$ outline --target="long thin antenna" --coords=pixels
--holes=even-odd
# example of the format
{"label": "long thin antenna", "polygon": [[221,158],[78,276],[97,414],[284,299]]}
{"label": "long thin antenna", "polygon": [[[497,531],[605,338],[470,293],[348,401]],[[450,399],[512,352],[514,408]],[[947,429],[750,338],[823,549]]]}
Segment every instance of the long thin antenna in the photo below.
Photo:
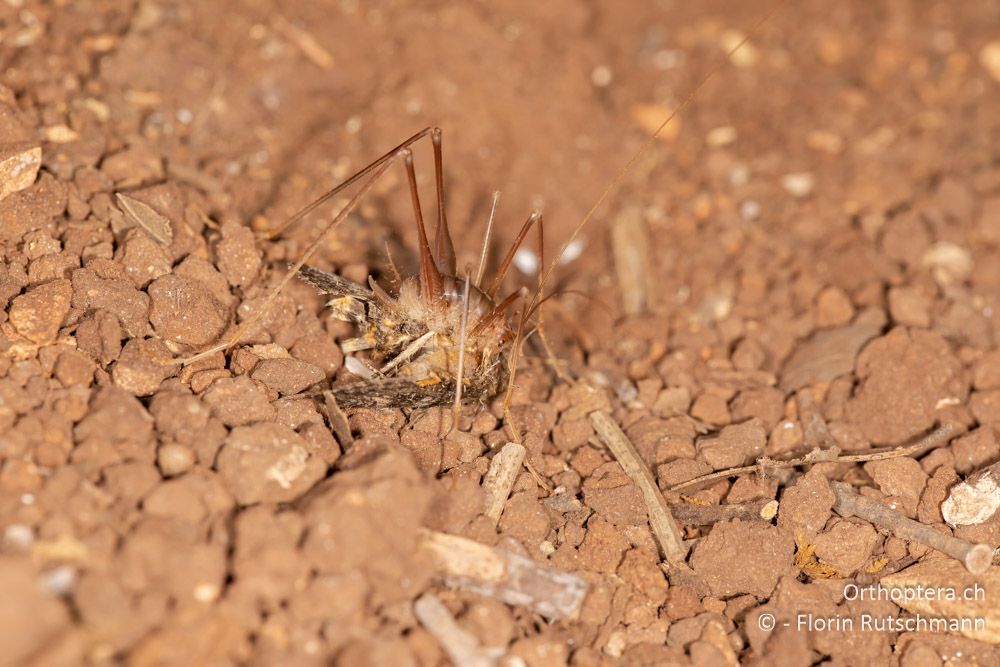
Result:
{"label": "long thin antenna", "polygon": [[492,198],[492,202],[484,238],[474,285],[481,289],[482,285],[482,281],[486,266],[486,261],[493,230],[495,215],[500,197],[500,191],[495,191]]}
{"label": "long thin antenna", "polygon": [[[635,165],[657,140],[667,125],[680,113],[688,107],[705,84],[728,63],[732,56],[754,37],[760,30],[789,0],[780,0],[775,6],[754,24],[752,28],[742,40],[727,52],[726,56],[718,60],[700,80],[696,86],[687,94],[683,100],[663,121],[654,132],[632,156],[605,188],[564,243],[544,273],[539,285],[544,286],[555,269],[566,248],[576,239],[584,227],[589,222],[611,193],[617,189],[625,178],[633,169]],[[542,293],[541,288],[533,297],[531,304],[533,307]]]}

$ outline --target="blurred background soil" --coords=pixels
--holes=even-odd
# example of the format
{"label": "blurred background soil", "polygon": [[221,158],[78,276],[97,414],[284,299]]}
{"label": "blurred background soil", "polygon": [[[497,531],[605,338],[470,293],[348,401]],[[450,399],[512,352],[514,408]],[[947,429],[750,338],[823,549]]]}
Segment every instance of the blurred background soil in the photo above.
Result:
{"label": "blurred background soil", "polygon": [[[0,5],[0,302],[0,663],[447,665],[445,649],[414,616],[413,600],[430,590],[498,664],[857,664],[998,664],[991,640],[954,634],[763,632],[751,621],[764,611],[859,614],[842,596],[843,579],[926,554],[924,549],[830,514],[829,479],[847,478],[945,530],[937,505],[953,481],[1000,456],[1000,49],[997,2],[787,2],[731,59],[726,56],[776,2],[484,2],[56,1],[7,0]],[[546,257],[552,259],[599,195],[662,120],[722,61],[691,102],[619,183],[557,267],[545,321],[556,353],[576,385],[557,379],[530,344],[514,396],[514,412],[531,464],[550,488],[522,473],[497,527],[483,515],[481,481],[494,452],[513,437],[497,403],[467,409],[459,432],[440,438],[441,413],[359,409],[349,415],[354,444],[334,437],[315,389],[346,376],[337,341],[353,335],[308,287],[293,281],[237,349],[182,368],[170,361],[206,348],[246,320],[346,197],[337,199],[277,240],[255,237],[427,124],[443,127],[448,204],[460,265],[477,260],[492,192],[503,191],[491,259],[496,262],[532,208],[545,213]],[[783,505],[776,525],[736,521],[685,529],[697,541],[688,576],[665,575],[638,494],[591,430],[587,411],[608,408],[633,440],[663,489],[706,472],[809,450],[800,392],[808,392],[835,445],[850,452],[906,442],[946,420],[968,432],[919,461],[858,467],[826,465],[763,479],[718,480],[687,498],[708,505],[778,497]],[[423,527],[501,546],[582,577],[590,591],[576,618],[550,622],[528,609],[444,586],[419,553]],[[415,236],[402,167],[394,167],[312,261],[358,281],[386,270],[385,244],[406,271],[415,268]],[[812,577],[793,556],[796,538],[807,539],[834,578]],[[434,200],[431,152],[427,143],[415,147],[425,204]],[[524,255],[507,286],[535,285],[529,254]],[[1000,526],[990,522],[968,537],[1000,546]]]}

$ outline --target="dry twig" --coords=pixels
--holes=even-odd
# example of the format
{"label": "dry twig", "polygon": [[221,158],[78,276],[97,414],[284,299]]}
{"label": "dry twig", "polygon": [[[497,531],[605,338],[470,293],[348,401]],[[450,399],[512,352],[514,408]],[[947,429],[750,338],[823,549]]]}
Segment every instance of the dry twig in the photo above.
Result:
{"label": "dry twig", "polygon": [[863,462],[910,456],[917,457],[929,450],[945,445],[959,431],[954,424],[944,424],[923,438],[910,445],[884,449],[864,454],[841,455],[838,446],[827,449],[814,449],[804,456],[788,460],[776,460],[766,456],[759,458],[755,464],[726,469],[703,475],[671,487],[670,491],[677,491],[691,487],[707,481],[740,475],[745,473],[756,472],[763,474],[770,470],[808,465],[823,462],[842,463]]}
{"label": "dry twig", "polygon": [[725,505],[700,505],[688,503],[675,503],[670,505],[670,510],[674,518],[681,523],[689,525],[706,525],[734,519],[763,521],[770,521],[776,516],[779,506],[778,501],[771,499],[761,499],[745,503]]}
{"label": "dry twig", "polygon": [[473,667],[492,667],[497,662],[484,652],[476,637],[459,626],[447,608],[437,597],[430,593],[426,593],[415,601],[413,610],[417,619],[438,642],[454,664]]}
{"label": "dry twig", "polygon": [[855,492],[849,484],[841,482],[835,482],[830,485],[837,498],[833,508],[844,517],[856,516],[891,532],[894,536],[907,540],[912,540],[937,550],[961,562],[971,574],[980,574],[986,571],[992,563],[994,549],[986,544],[975,544],[938,531],[932,527],[908,518],[875,500],[861,496]]}
{"label": "dry twig", "polygon": [[493,457],[488,471],[482,483],[482,487],[485,494],[485,515],[491,519],[495,527],[499,521],[513,485],[522,468],[526,452],[525,446],[510,441]]}
{"label": "dry twig", "polygon": [[666,559],[673,564],[684,562],[687,552],[682,543],[682,535],[671,513],[665,498],[659,489],[648,467],[640,457],[634,445],[616,423],[605,412],[596,411],[590,414],[591,423],[603,442],[607,445],[615,458],[639,489],[647,508],[647,512],[652,530]]}

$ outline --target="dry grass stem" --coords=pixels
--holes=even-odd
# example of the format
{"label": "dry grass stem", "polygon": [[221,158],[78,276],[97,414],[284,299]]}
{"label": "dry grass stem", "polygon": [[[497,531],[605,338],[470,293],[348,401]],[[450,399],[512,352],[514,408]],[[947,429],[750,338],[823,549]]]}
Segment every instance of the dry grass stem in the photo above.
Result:
{"label": "dry grass stem", "polygon": [[804,456],[787,460],[776,460],[766,456],[759,458],[755,464],[736,467],[709,473],[670,487],[671,492],[689,488],[708,481],[736,476],[747,473],[756,472],[763,474],[770,470],[808,465],[821,462],[848,463],[864,462],[909,456],[917,457],[932,449],[945,445],[953,437],[959,433],[959,428],[952,424],[944,424],[916,442],[910,445],[884,449],[864,454],[841,455],[838,446],[827,449],[813,449]]}

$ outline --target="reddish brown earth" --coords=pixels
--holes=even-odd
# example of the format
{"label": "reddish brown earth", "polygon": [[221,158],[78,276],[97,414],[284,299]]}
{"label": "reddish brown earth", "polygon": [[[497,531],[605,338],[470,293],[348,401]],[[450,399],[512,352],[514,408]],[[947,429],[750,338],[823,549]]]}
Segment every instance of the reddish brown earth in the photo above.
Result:
{"label": "reddish brown earth", "polygon": [[[292,283],[237,348],[184,367],[171,362],[220,340],[259,309],[266,294],[336,208],[336,203],[275,241],[257,235],[426,124],[443,127],[448,200],[461,266],[477,257],[492,191],[503,190],[495,259],[532,207],[544,207],[549,258],[667,111],[677,105],[775,3],[401,2],[9,2],[0,7],[0,191],[0,649],[2,664],[244,664],[439,665],[449,661],[440,643],[414,616],[413,601],[431,591],[475,640],[508,665],[717,665],[998,664],[995,646],[954,633],[761,630],[760,616],[904,614],[894,603],[844,600],[844,583],[907,566],[950,562],[920,546],[834,513],[830,480],[845,479],[909,516],[948,532],[938,509],[951,484],[1000,456],[1000,53],[995,2],[787,3],[700,91],[616,188],[582,234],[583,256],[560,266],[551,286],[566,290],[546,311],[547,332],[573,383],[555,377],[529,343],[512,411],[533,469],[520,475],[496,529],[484,515],[480,483],[494,452],[514,436],[497,403],[468,407],[459,430],[442,439],[439,412],[356,410],[348,416],[355,443],[336,439],[316,389],[346,374],[338,341],[353,335],[305,284]],[[691,492],[686,501],[712,505],[776,497],[782,506],[774,524],[738,520],[683,528],[695,544],[686,571],[661,564],[639,494],[589,426],[587,411],[606,406],[632,439],[662,489],[717,469],[805,453],[815,442],[799,408],[808,397],[836,445],[848,453],[905,443],[947,420],[968,432],[928,455],[856,465],[825,464],[715,481]],[[445,586],[419,552],[425,527],[500,546],[582,577],[590,591],[575,618],[550,622],[524,607]],[[385,269],[385,243],[406,269],[414,267],[415,235],[401,168],[393,168],[359,209],[322,247],[314,262],[356,280]],[[1000,547],[1000,518],[962,534]],[[428,202],[434,177],[426,144],[417,159]],[[613,227],[632,266],[614,266]],[[797,556],[815,547],[812,566]]]}

